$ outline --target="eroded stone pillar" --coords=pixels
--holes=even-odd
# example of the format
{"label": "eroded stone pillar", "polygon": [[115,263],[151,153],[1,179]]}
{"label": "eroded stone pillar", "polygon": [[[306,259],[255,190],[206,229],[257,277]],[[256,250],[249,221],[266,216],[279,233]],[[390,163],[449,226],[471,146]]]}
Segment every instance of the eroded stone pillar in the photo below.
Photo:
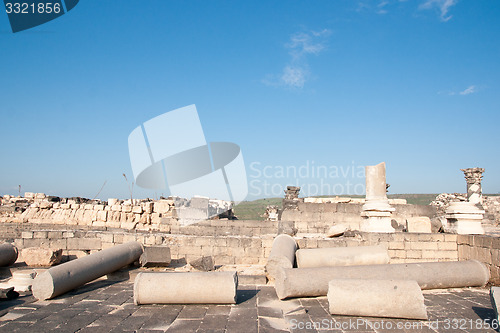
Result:
{"label": "eroded stone pillar", "polygon": [[481,185],[482,175],[485,171],[485,169],[476,167],[474,168],[461,169],[464,173],[467,184],[467,195],[468,201],[474,204],[482,204],[482,189]]}
{"label": "eroded stone pillar", "polygon": [[287,190],[283,191],[285,192],[285,199],[291,200],[296,199],[297,199],[300,191],[300,187],[294,186],[287,186]]}
{"label": "eroded stone pillar", "polygon": [[299,200],[298,198],[300,190],[300,187],[294,186],[287,186],[287,189],[283,192],[285,192],[285,197],[283,200],[283,205],[282,203],[283,210],[296,210],[298,205]]}
{"label": "eroded stone pillar", "polygon": [[365,203],[362,207],[363,211],[361,215],[364,219],[360,229],[367,232],[394,232],[395,230],[391,224],[391,217],[392,213],[395,209],[389,205],[389,202],[387,196],[386,171],[385,161],[374,166],[365,166],[366,182],[366,196]]}

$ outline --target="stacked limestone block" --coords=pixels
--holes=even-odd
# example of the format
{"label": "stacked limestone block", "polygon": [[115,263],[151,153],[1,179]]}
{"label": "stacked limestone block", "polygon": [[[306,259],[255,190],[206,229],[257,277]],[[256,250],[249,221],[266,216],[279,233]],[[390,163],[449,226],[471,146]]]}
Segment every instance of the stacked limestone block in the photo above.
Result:
{"label": "stacked limestone block", "polygon": [[[165,199],[157,201],[145,200],[129,200],[121,201],[117,199],[110,199],[106,202],[95,200],[90,200],[86,202],[81,202],[71,199],[60,199],[59,201],[53,202],[46,198],[42,198],[37,194],[38,198],[31,201],[29,206],[20,216],[19,222],[44,223],[76,225],[81,225],[97,227],[117,228],[129,230],[156,231],[169,232],[171,224],[175,224],[174,211],[175,206],[174,201]],[[33,197],[27,193],[29,198]]]}

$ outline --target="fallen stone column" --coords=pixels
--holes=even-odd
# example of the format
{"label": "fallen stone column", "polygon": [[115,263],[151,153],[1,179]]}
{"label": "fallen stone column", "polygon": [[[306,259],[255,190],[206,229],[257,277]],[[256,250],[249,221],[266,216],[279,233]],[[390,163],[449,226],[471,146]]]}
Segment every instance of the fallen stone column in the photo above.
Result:
{"label": "fallen stone column", "polygon": [[297,267],[301,268],[310,267],[341,266],[366,265],[375,264],[388,264],[390,260],[387,248],[381,245],[375,246],[365,246],[347,247],[327,248],[305,249],[300,249],[296,251]]}
{"label": "fallen stone column", "polygon": [[13,245],[9,243],[3,243],[5,244],[0,244],[0,267],[4,267],[13,265],[16,261],[18,257],[18,252],[17,248]]}
{"label": "fallen stone column", "polygon": [[136,305],[143,304],[236,304],[236,293],[238,280],[236,272],[179,272],[165,273],[141,272],[136,276],[134,284],[134,302]]}
{"label": "fallen stone column", "polygon": [[415,280],[422,289],[457,288],[462,287],[483,286],[489,281],[489,271],[483,263],[474,260],[466,261],[396,264],[353,266],[309,268],[281,269],[276,277],[275,287],[278,297],[282,299],[293,297],[323,296],[327,295],[329,281],[335,279],[361,279],[388,280],[392,279],[399,280]]}
{"label": "fallen stone column", "polygon": [[295,258],[295,253],[297,249],[297,245],[295,240],[290,236],[286,234],[280,234],[274,239],[272,247],[267,263],[265,267],[267,274],[268,278],[271,280],[275,278],[277,273],[280,268],[291,268],[294,266]]}
{"label": "fallen stone column", "polygon": [[32,287],[33,296],[41,301],[55,297],[102,276],[113,272],[121,268],[138,260],[143,251],[142,245],[137,242],[130,242],[109,248],[85,257],[79,258],[49,269],[35,278]]}
{"label": "fallen stone column", "polygon": [[490,298],[493,309],[495,313],[495,318],[497,321],[497,325],[500,321],[500,316],[499,312],[500,308],[500,287],[498,287],[492,286],[490,290]]}
{"label": "fallen stone column", "polygon": [[329,312],[334,315],[363,316],[414,319],[420,319],[427,320],[428,318],[421,289],[416,281],[408,280],[374,280],[352,279],[334,279],[329,282],[328,292]]}

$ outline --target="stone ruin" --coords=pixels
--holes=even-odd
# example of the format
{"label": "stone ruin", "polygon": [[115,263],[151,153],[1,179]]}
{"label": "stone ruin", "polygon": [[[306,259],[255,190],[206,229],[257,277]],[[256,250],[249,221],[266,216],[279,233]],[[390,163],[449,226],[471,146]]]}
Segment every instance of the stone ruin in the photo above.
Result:
{"label": "stone ruin", "polygon": [[4,221],[82,225],[147,231],[168,231],[171,226],[179,224],[179,220],[188,221],[195,221],[213,219],[236,219],[231,202],[220,200],[215,200],[204,197],[194,197],[190,199],[175,197],[163,198],[159,200],[145,199],[134,199],[122,200],[111,198],[106,201],[78,198],[63,198],[37,193],[26,192],[24,197],[15,197],[7,195],[0,198],[0,222]]}
{"label": "stone ruin", "polygon": [[[47,266],[56,265],[61,254],[53,245],[92,247],[91,251],[79,258],[52,267],[36,277],[16,275],[12,280],[32,284],[33,294],[37,299],[50,299],[138,260],[145,267],[167,266],[183,257],[207,272],[181,273],[142,271],[137,275],[133,293],[135,305],[165,303],[187,304],[198,303],[235,304],[239,275],[235,270],[223,272],[214,267],[232,264],[266,265],[266,272],[280,299],[317,296],[327,296],[330,314],[420,319],[428,319],[422,293],[426,289],[483,286],[488,282],[500,282],[500,242],[497,237],[483,236],[484,217],[495,216],[496,200],[481,195],[482,168],[464,169],[467,182],[467,195],[439,195],[431,206],[410,205],[403,199],[388,199],[384,163],[366,167],[366,198],[299,198],[300,187],[288,186],[281,211],[275,205],[266,209],[266,221],[228,221],[234,214],[220,215],[232,207],[230,203],[197,196],[189,200],[174,197],[158,200],[124,200],[110,199],[106,202],[77,198],[67,199],[27,193],[24,198],[4,196],[1,203],[1,222],[17,227],[41,224],[64,225],[64,231],[23,229],[10,233],[18,238],[13,241],[27,254],[38,246],[43,249],[47,238],[51,251],[46,251]],[[213,220],[194,226],[178,226],[179,218],[207,219],[212,215],[227,221]],[[10,244],[0,248],[9,258],[7,266],[17,259],[18,251]],[[79,243],[76,236],[83,232],[76,229],[84,226],[96,232],[91,239],[88,231]],[[324,237],[332,227],[341,225],[343,229],[331,238]],[[194,215],[183,217],[183,207],[196,209]],[[169,287],[158,291],[159,284]],[[499,292],[492,289],[492,295]]]}
{"label": "stone ruin", "polygon": [[[462,224],[469,225],[466,229],[460,232],[464,234],[475,233],[493,232],[497,232],[500,225],[500,196],[483,196],[481,183],[484,171],[484,168],[475,168],[461,169],[464,173],[467,186],[467,193],[443,193],[438,195],[435,200],[429,204],[437,208],[436,216],[441,222],[445,230],[447,228],[452,230],[457,228],[457,224]],[[480,229],[479,224],[478,220],[482,224]]]}
{"label": "stone ruin", "polygon": [[500,214],[500,196],[483,196],[481,185],[482,174],[485,170],[481,168],[462,169],[465,175],[467,186],[467,194],[441,194],[429,205],[410,205],[403,199],[388,199],[387,194],[388,185],[385,178],[385,163],[366,167],[366,198],[347,198],[343,197],[323,198],[299,198],[300,187],[289,186],[285,193],[282,210],[278,212],[279,219],[283,221],[294,221],[299,230],[309,230],[306,232],[327,232],[325,228],[330,228],[329,234],[339,236],[346,230],[356,230],[368,232],[395,232],[395,230],[413,232],[436,232],[441,231],[460,234],[484,234],[486,228],[488,233],[499,232]]}

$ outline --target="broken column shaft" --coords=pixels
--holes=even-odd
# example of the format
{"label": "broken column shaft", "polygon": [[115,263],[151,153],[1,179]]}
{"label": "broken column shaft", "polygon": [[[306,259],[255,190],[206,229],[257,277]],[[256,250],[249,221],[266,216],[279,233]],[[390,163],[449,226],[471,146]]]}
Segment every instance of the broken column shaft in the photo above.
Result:
{"label": "broken column shaft", "polygon": [[236,304],[237,276],[236,272],[175,272],[169,273],[161,272],[157,273],[147,272],[141,272],[136,276],[134,284],[134,301],[135,305],[144,304]]}
{"label": "broken column shaft", "polygon": [[485,171],[484,168],[480,168],[476,167],[477,168],[473,168],[461,169],[464,173],[467,184],[467,197],[468,201],[474,204],[482,204],[482,189],[481,185],[482,175]]}
{"label": "broken column shaft", "polygon": [[396,264],[353,266],[285,269],[280,270],[276,277],[275,286],[278,298],[321,296],[327,295],[329,281],[333,279],[365,279],[386,280],[390,279],[401,280],[415,280],[422,289],[454,288],[485,285],[489,279],[489,271],[483,263],[474,260],[467,261]]}
{"label": "broken column shaft", "polygon": [[390,260],[388,253],[387,247],[380,245],[375,246],[362,246],[346,247],[328,248],[306,249],[300,249],[296,251],[297,267],[301,268],[310,267],[341,266],[366,265],[375,264],[388,264]]}
{"label": "broken column shaft", "polygon": [[266,266],[265,266],[267,274],[269,279],[274,279],[277,273],[280,268],[293,268],[295,261],[295,253],[297,249],[297,245],[295,240],[290,236],[285,234],[281,234],[274,239],[272,247]]}
{"label": "broken column shaft", "polygon": [[32,289],[34,297],[40,300],[45,300],[55,297],[102,276],[113,272],[121,268],[138,260],[143,251],[142,245],[137,242],[130,242],[106,249],[88,256],[77,259],[51,268],[36,277],[33,283]]}
{"label": "broken column shaft", "polygon": [[374,166],[365,166],[366,182],[366,198],[365,203],[362,207],[363,211],[361,215],[364,219],[360,227],[361,231],[372,232],[394,232],[395,230],[391,224],[391,217],[392,213],[395,209],[389,205],[387,196],[386,171],[385,161]]}
{"label": "broken column shaft", "polygon": [[408,280],[373,280],[351,279],[336,279],[329,282],[328,294],[329,312],[335,315],[382,317],[414,319],[428,319],[422,291],[416,281]]}

